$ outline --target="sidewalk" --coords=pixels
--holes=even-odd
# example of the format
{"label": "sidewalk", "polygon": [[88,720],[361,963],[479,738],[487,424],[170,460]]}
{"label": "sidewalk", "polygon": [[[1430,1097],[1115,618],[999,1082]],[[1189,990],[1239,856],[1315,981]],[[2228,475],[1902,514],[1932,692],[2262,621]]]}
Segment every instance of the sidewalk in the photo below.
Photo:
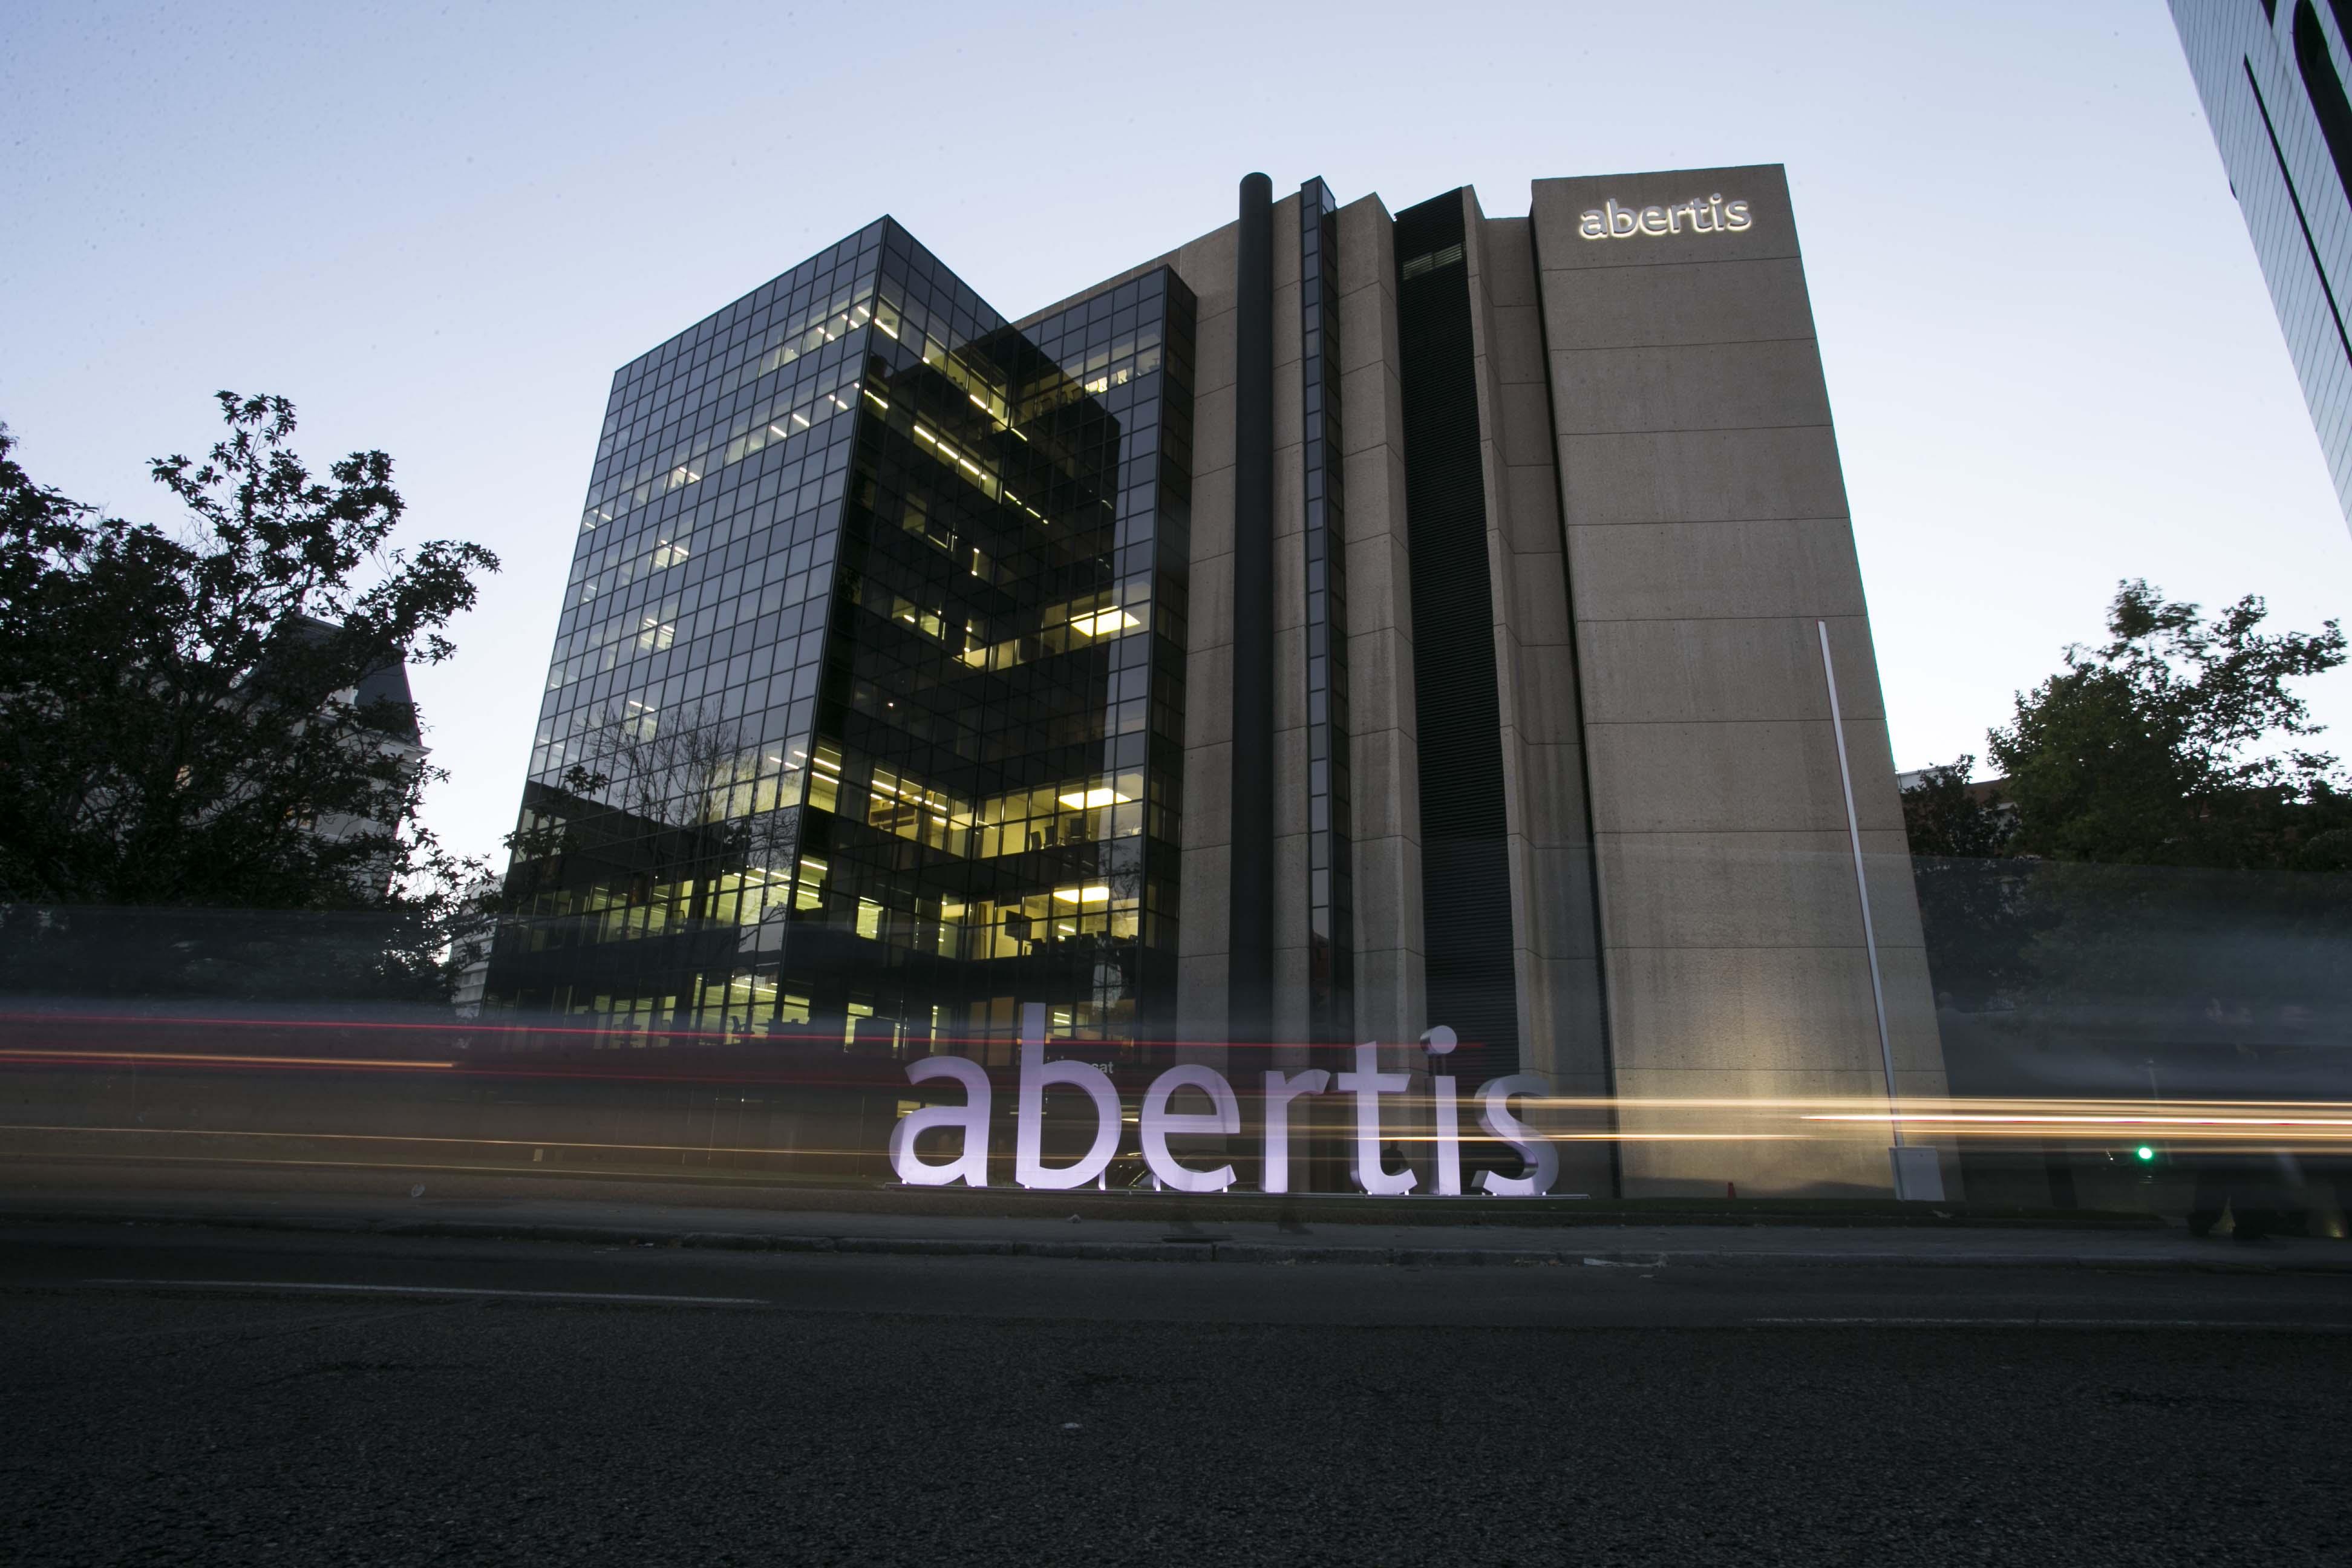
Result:
{"label": "sidewalk", "polygon": [[1224,1221],[1207,1202],[1181,1219],[877,1212],[676,1204],[501,1193],[475,1195],[428,1188],[422,1196],[272,1192],[91,1192],[0,1184],[0,1223],[183,1225],[300,1232],[824,1253],[1021,1257],[1110,1261],[1442,1266],[2061,1268],[2352,1274],[2352,1245],[2301,1237],[2249,1243],[2192,1237],[2178,1228],[2096,1231],[1803,1225],[1550,1225],[1342,1223],[1323,1216],[1287,1226],[1259,1216]]}

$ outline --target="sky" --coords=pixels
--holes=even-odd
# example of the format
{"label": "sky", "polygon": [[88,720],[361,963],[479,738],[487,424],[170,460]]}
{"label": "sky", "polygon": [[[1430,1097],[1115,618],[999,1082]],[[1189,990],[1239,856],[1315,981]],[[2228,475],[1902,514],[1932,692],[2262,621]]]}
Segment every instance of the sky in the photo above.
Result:
{"label": "sky", "polygon": [[[412,677],[436,763],[427,818],[454,849],[491,855],[513,821],[582,499],[613,369],[886,211],[1013,319],[1230,220],[1241,175],[1262,169],[1281,191],[1319,174],[1343,202],[1377,191],[1393,210],[1468,183],[1490,216],[1524,214],[1535,177],[1781,162],[1791,185],[1899,767],[1973,752],[2072,641],[2095,639],[2118,578],[2212,605],[2258,592],[2281,626],[2312,629],[2347,605],[2352,547],[2244,229],[2160,0],[1546,4],[853,5],[139,5],[12,0],[0,65],[0,408],[35,479],[141,521],[177,521],[144,461],[213,439],[215,388],[292,397],[314,466],[357,447],[388,450],[409,508],[403,537],[478,540],[505,562],[454,629],[457,657]],[[2352,669],[2307,684],[2314,710],[2352,750]]]}

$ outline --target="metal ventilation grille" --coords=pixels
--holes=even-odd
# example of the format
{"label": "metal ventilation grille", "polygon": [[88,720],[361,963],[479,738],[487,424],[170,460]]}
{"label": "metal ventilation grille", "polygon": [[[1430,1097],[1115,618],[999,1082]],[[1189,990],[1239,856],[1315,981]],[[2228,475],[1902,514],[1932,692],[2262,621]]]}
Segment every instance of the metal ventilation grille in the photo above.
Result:
{"label": "metal ventilation grille", "polygon": [[1398,303],[1418,736],[1424,933],[1430,1022],[1453,1026],[1465,1043],[1456,1071],[1465,1075],[1516,1071],[1519,1044],[1492,599],[1467,269],[1432,262],[1435,257],[1460,258],[1465,238],[1465,199],[1458,190],[1396,216],[1395,254],[1412,260],[1400,267]]}

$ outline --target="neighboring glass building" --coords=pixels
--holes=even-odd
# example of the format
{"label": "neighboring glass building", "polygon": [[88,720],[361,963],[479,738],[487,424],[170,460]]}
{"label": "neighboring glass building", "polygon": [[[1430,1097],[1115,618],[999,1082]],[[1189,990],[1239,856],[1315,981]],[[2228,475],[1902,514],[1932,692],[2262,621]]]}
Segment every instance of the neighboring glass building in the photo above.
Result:
{"label": "neighboring glass building", "polygon": [[2352,520],[2352,334],[2346,311],[2352,304],[2352,100],[2346,85],[2352,78],[2352,0],[2171,0],[2174,19],[2233,191],[2242,207],[2347,521]]}
{"label": "neighboring glass building", "polygon": [[1175,843],[1181,833],[1193,299],[1161,268],[1018,332],[887,218],[776,279],[620,371],[612,390],[547,683],[509,884],[521,915],[502,928],[487,984],[488,1006],[580,1016],[621,1031],[735,1037],[805,1037],[895,1055],[955,1041],[984,1058],[1009,1058],[1018,1001],[1049,1001],[1055,1034],[1119,1049],[1166,1032],[1177,934]]}

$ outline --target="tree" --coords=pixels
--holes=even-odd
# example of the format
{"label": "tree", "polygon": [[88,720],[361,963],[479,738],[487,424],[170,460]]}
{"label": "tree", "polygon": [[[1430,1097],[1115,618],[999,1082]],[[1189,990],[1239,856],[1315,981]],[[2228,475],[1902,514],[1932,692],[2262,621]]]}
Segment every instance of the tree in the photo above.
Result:
{"label": "tree", "polygon": [[1901,801],[1910,852],[1916,856],[1979,858],[2006,854],[2017,833],[2016,816],[1998,789],[1971,784],[1976,758],[1964,753],[1953,763],[1923,769],[1918,781],[1902,791]]}
{"label": "tree", "polygon": [[2006,794],[2018,810],[2017,852],[2055,859],[2119,864],[2283,869],[2310,864],[2313,854],[2341,858],[2322,838],[2352,826],[2352,808],[2331,755],[2291,745],[2320,732],[2287,682],[2334,669],[2346,662],[2346,637],[2332,619],[2317,634],[2263,632],[2267,607],[2252,595],[2209,619],[2195,604],[2169,602],[2143,579],[2121,583],[2107,615],[2110,641],[2096,648],[2068,647],[2063,669],[2016,700],[2014,720],[1989,735],[1990,759],[2007,774]]}
{"label": "tree", "polygon": [[2210,618],[2196,605],[2168,601],[2144,580],[2121,583],[2107,613],[2109,641],[2096,647],[2069,647],[2059,672],[2017,699],[2011,723],[1989,734],[1990,760],[2007,774],[1997,789],[1969,784],[1974,758],[1928,771],[1903,798],[1921,908],[1937,987],[1966,1008],[2020,998],[2187,999],[2221,1013],[2337,996],[2351,974],[2352,881],[2335,874],[2352,865],[2352,806],[2332,757],[2307,745],[2319,730],[2289,683],[2345,664],[2346,640],[2335,621],[2315,634],[2264,632],[2264,603],[2251,595]]}
{"label": "tree", "polygon": [[1934,957],[1937,988],[1964,1006],[1976,1007],[2020,984],[2032,973],[2027,956],[2034,937],[2049,922],[2031,899],[2031,867],[2007,858],[2017,834],[2016,814],[1997,789],[1971,784],[1976,758],[1964,753],[1952,763],[1925,769],[1917,782],[1903,791],[1901,799],[1926,942]]}
{"label": "tree", "polygon": [[142,905],[451,913],[480,868],[448,855],[418,819],[424,788],[445,774],[425,763],[413,708],[399,700],[361,700],[371,676],[405,663],[439,663],[454,652],[443,628],[476,600],[476,574],[499,569],[494,554],[476,543],[436,540],[404,551],[388,545],[404,510],[384,452],[352,452],[318,479],[289,447],[297,418],[285,398],[217,394],[227,433],[200,462],[177,455],[151,462],[151,472],[187,510],[177,532],[110,517],[33,481],[12,458],[15,443],[0,426],[0,900],[48,905]]}

